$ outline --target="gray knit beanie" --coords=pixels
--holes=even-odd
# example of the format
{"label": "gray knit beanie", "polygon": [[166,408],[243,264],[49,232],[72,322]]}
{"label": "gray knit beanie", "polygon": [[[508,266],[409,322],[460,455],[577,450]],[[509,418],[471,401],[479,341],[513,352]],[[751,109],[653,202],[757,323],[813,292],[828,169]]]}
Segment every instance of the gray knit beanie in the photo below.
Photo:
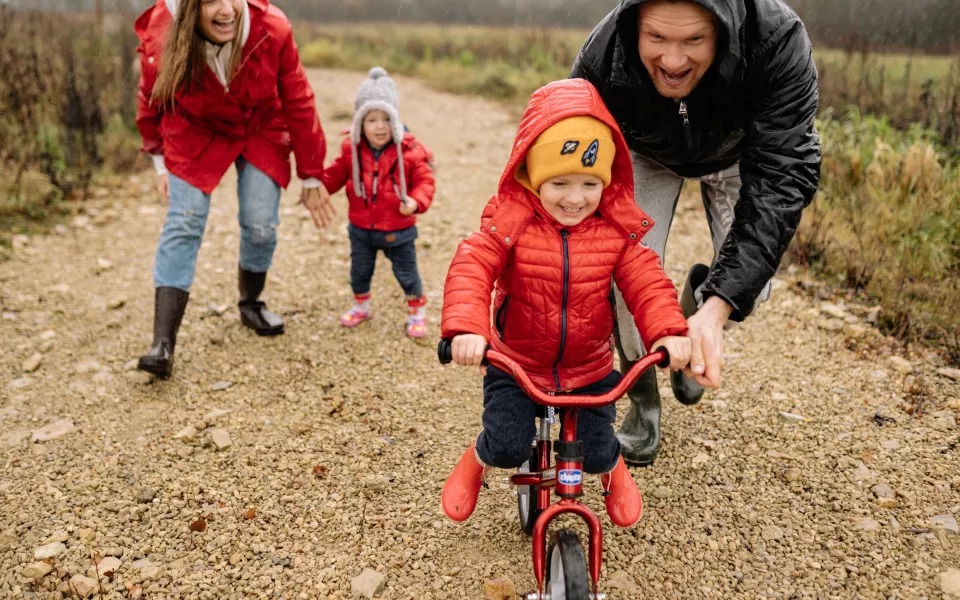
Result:
{"label": "gray knit beanie", "polygon": [[357,91],[355,99],[355,113],[351,131],[353,177],[354,189],[366,200],[366,191],[360,178],[359,159],[357,147],[363,137],[363,121],[367,114],[374,110],[381,110],[389,116],[394,142],[397,147],[401,202],[406,195],[406,184],[403,164],[402,145],[404,134],[404,128],[399,115],[399,99],[394,81],[388,75],[386,70],[379,66],[371,69],[368,74],[369,78],[363,81]]}

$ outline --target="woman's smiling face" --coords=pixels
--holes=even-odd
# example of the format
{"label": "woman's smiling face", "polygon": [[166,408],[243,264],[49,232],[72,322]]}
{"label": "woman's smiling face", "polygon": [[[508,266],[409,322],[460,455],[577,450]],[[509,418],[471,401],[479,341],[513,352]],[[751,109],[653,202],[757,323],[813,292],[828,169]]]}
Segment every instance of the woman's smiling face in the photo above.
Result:
{"label": "woman's smiling face", "polygon": [[243,13],[242,4],[245,0],[201,0],[200,11],[198,26],[202,35],[215,44],[224,44],[235,39],[239,30],[238,23]]}

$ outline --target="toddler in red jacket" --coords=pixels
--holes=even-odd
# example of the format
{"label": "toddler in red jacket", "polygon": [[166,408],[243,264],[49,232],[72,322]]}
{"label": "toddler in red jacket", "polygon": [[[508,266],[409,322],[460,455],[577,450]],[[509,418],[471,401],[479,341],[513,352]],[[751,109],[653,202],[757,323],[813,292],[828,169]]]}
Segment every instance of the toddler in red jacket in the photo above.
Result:
{"label": "toddler in red jacket", "polygon": [[426,212],[433,199],[435,184],[430,162],[433,156],[401,123],[398,110],[399,100],[394,82],[381,67],[374,67],[358,89],[355,100],[355,114],[349,138],[343,141],[340,155],[325,171],[321,181],[331,195],[345,186],[349,204],[348,229],[351,246],[351,284],[355,304],[340,317],[343,327],[354,327],[369,319],[371,299],[370,286],[378,253],[382,251],[392,264],[394,275],[405,293],[408,307],[406,326],[407,336],[420,339],[426,334],[425,315],[426,299],[417,265],[415,242],[417,236],[416,215]]}
{"label": "toddler in red jacket", "polygon": [[[634,203],[632,170],[626,143],[595,88],[583,79],[554,82],[532,94],[498,190],[481,215],[481,229],[459,244],[445,282],[441,337],[452,338],[453,361],[464,366],[480,365],[487,345],[518,362],[542,390],[600,396],[615,387],[622,375],[613,369],[614,310],[611,300],[611,280],[620,288],[647,348],[666,347],[674,370],[688,365],[691,348],[675,287],[665,273],[656,254],[640,242],[653,223]],[[444,486],[441,502],[447,516],[461,522],[473,513],[486,468],[517,468],[530,457],[535,428],[536,407],[511,376],[493,367],[485,368],[483,430],[465,453]],[[613,523],[624,528],[638,522],[643,509],[640,493],[620,456],[620,444],[614,433],[615,405],[580,411],[577,438],[584,442],[584,471],[600,475],[607,511]],[[494,323],[491,329],[490,300],[494,291]]]}

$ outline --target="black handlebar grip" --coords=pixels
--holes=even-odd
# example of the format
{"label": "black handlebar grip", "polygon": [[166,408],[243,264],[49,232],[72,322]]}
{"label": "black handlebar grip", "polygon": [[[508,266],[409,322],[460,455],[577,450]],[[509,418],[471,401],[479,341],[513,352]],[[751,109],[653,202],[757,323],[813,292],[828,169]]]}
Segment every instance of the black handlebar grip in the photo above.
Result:
{"label": "black handlebar grip", "polygon": [[438,345],[438,358],[440,363],[446,365],[453,361],[452,353],[452,340],[446,339],[441,339]]}
{"label": "black handlebar grip", "polygon": [[656,351],[660,351],[664,353],[665,357],[659,362],[658,362],[656,366],[662,368],[668,368],[671,362],[671,358],[667,349],[661,346],[656,349]]}
{"label": "black handlebar grip", "polygon": [[[438,358],[440,363],[445,365],[453,362],[452,351],[452,340],[448,339],[441,339],[438,345]],[[487,366],[488,362],[485,355],[481,362],[481,365]],[[489,344],[486,348],[489,349]]]}

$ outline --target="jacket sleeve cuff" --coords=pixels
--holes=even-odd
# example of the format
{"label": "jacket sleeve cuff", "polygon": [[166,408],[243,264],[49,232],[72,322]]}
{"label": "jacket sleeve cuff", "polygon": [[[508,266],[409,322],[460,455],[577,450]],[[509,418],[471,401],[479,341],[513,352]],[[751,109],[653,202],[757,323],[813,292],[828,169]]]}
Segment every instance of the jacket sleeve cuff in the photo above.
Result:
{"label": "jacket sleeve cuff", "polygon": [[312,177],[310,178],[302,179],[301,182],[303,189],[312,189],[321,187],[321,182],[318,178]]}
{"label": "jacket sleeve cuff", "polygon": [[417,206],[417,210],[415,214],[422,214],[427,211],[429,206],[428,203],[420,199],[413,195],[408,194],[408,196]]}
{"label": "jacket sleeve cuff", "polygon": [[165,165],[164,158],[162,154],[150,154],[157,176],[163,176],[168,174],[168,171]]}
{"label": "jacket sleeve cuff", "polygon": [[735,302],[729,297],[718,289],[705,286],[702,292],[702,300],[705,302],[710,296],[717,296],[733,308],[732,312],[728,320],[735,322],[742,322],[752,312],[753,302],[746,304],[746,310],[739,304]]}
{"label": "jacket sleeve cuff", "polygon": [[489,326],[484,327],[467,319],[455,317],[450,317],[441,325],[441,337],[447,339],[451,339],[458,335],[467,334],[479,335],[485,338],[489,342],[491,333]]}

